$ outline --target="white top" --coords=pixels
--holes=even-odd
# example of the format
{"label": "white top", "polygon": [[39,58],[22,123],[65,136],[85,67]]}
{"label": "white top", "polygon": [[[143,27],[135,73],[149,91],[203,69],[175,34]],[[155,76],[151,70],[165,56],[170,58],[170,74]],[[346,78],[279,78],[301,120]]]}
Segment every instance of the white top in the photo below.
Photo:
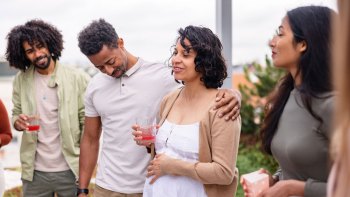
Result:
{"label": "white top", "polygon": [[42,75],[36,71],[34,75],[35,91],[37,112],[40,117],[39,125],[40,123],[40,129],[38,133],[38,140],[35,159],[34,169],[45,172],[58,172],[68,170],[70,169],[68,164],[65,159],[61,148],[61,144],[59,124],[58,115],[58,103],[57,86],[53,88],[48,86],[51,75]]}
{"label": "white top", "polygon": [[[162,126],[160,127],[156,136],[155,148],[157,153],[158,154],[162,153],[173,158],[184,160],[190,162],[198,162],[199,144],[199,122],[193,124],[185,125],[179,125],[168,122],[170,121],[165,120]],[[143,193],[143,197],[184,197],[182,196],[191,197],[205,197],[207,196],[202,183],[198,181],[188,177],[184,176],[180,176],[164,175],[159,178],[151,185],[149,183],[152,177],[147,178],[146,181]]]}
{"label": "white top", "polygon": [[96,184],[101,187],[112,191],[129,194],[142,192],[146,175],[146,168],[150,159],[145,147],[137,146],[133,139],[131,126],[135,123],[135,118],[141,116],[151,116],[155,117],[161,100],[166,94],[172,91],[180,85],[175,82],[170,69],[163,64],[146,62],[139,58],[138,62],[120,78],[114,78],[102,73],[95,75],[88,85],[85,96],[85,115],[88,117],[101,117],[103,133],[97,171]]}

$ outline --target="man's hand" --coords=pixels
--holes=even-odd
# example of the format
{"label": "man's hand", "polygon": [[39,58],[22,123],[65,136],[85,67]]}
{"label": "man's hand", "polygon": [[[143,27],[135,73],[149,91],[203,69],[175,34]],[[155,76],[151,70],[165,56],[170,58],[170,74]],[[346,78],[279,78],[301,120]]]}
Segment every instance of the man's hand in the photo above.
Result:
{"label": "man's hand", "polygon": [[238,90],[224,89],[220,89],[216,96],[216,105],[215,103],[214,109],[215,109],[219,110],[218,115],[221,119],[221,117],[225,117],[225,120],[230,120],[230,119],[234,120],[238,117],[240,113],[241,101],[241,95],[239,91]]}
{"label": "man's hand", "polygon": [[102,127],[101,118],[99,117],[89,117],[85,116],[85,124],[84,131],[80,146],[79,167],[79,183],[78,188],[88,188],[93,172],[96,166],[98,156],[99,148],[99,141],[101,134],[102,130],[101,125]]}
{"label": "man's hand", "polygon": [[14,123],[14,128],[19,131],[21,131],[26,130],[29,124],[28,121],[28,116],[24,114],[20,114],[17,119]]}

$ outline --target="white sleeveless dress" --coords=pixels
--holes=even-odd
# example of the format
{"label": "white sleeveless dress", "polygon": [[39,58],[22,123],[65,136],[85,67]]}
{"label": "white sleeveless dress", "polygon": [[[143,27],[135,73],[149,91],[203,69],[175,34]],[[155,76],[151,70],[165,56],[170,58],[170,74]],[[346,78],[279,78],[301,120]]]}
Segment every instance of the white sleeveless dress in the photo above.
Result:
{"label": "white sleeveless dress", "polygon": [[[198,161],[199,143],[199,122],[187,125],[177,125],[165,120],[162,126],[160,127],[156,136],[155,147],[157,154],[163,153],[170,157],[179,159],[194,163]],[[202,183],[186,176],[179,176],[165,175],[158,178],[152,185],[148,183],[151,181],[152,177],[147,178],[144,186],[143,197],[205,197],[207,196]]]}

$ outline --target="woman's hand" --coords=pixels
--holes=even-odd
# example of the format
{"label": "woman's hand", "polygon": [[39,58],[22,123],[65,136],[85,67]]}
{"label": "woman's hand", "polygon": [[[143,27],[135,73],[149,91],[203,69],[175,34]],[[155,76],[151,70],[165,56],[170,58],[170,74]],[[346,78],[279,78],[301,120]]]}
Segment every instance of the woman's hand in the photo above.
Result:
{"label": "woman's hand", "polygon": [[305,182],[301,181],[293,180],[282,180],[284,181],[279,181],[267,190],[262,192],[258,197],[279,197],[298,196],[304,196],[304,194]]}
{"label": "woman's hand", "polygon": [[234,120],[238,117],[240,113],[241,99],[241,95],[239,91],[238,90],[226,89],[220,89],[217,94],[216,97],[216,102],[214,108],[219,110],[219,114],[218,112],[219,117],[225,117],[225,120],[230,120],[230,119]]}
{"label": "woman's hand", "polygon": [[171,158],[164,154],[157,154],[154,159],[150,162],[150,164],[147,168],[147,177],[153,176],[152,181],[151,179],[150,184],[153,184],[157,179],[165,174],[166,174],[162,169],[162,165],[164,165],[164,163],[169,161]]}
{"label": "woman's hand", "polygon": [[240,180],[240,182],[242,186],[242,188],[244,192],[244,196],[247,197],[253,197],[253,194],[250,193],[248,188],[246,184],[244,179],[241,177]]}
{"label": "woman's hand", "polygon": [[145,146],[150,147],[150,146],[152,143],[148,141],[144,141],[142,135],[142,131],[139,130],[140,127],[139,126],[135,124],[135,125],[132,126],[133,132],[132,130],[132,134],[134,137],[134,141],[135,141],[137,145],[141,146]]}
{"label": "woman's hand", "polygon": [[264,173],[268,175],[269,177],[269,185],[270,187],[274,185],[277,181],[276,181],[268,170],[261,168],[260,170],[259,168],[259,173]]}
{"label": "woman's hand", "polygon": [[[244,196],[247,197],[253,197],[254,194],[250,193],[246,183],[245,182],[245,181],[241,175],[240,182],[241,184],[244,192]],[[269,177],[269,183],[270,187],[275,184],[275,182],[273,178],[272,177],[271,173],[265,169],[262,168],[258,170],[258,173],[265,174],[267,174]]]}

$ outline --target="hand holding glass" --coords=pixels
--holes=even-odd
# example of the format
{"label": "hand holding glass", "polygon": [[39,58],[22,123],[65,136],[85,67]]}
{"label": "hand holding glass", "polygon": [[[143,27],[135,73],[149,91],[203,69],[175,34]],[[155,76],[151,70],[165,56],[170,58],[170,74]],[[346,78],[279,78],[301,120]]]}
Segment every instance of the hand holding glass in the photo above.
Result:
{"label": "hand holding glass", "polygon": [[147,117],[139,117],[141,118],[136,118],[136,123],[139,127],[139,129],[138,130],[142,132],[141,137],[142,135],[142,142],[145,143],[154,143],[155,139],[156,125],[156,120],[155,118]]}
{"label": "hand holding glass", "polygon": [[251,194],[248,196],[255,197],[256,197],[260,195],[261,193],[269,188],[269,175],[265,173],[263,173],[258,170],[259,171],[257,171],[242,175],[241,178],[241,183],[245,192]]}
{"label": "hand holding glass", "polygon": [[28,116],[28,121],[29,125],[27,127],[27,131],[31,132],[35,132],[39,131],[40,127],[39,123],[39,119],[40,119],[38,115],[30,115],[32,116]]}

